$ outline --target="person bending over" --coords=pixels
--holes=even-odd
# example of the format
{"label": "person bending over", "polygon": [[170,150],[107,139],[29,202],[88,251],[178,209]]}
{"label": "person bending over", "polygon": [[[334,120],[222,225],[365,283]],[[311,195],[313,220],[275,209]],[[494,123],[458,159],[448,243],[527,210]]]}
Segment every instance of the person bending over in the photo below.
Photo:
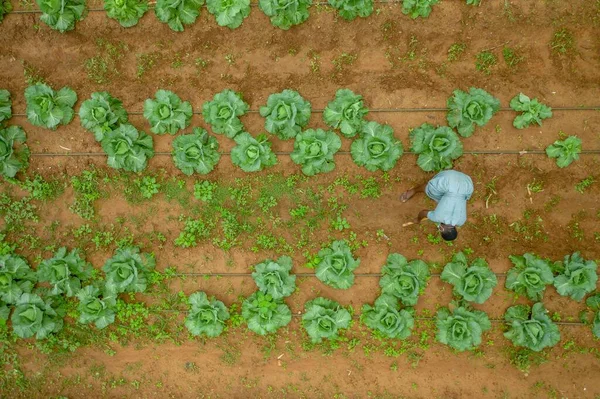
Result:
{"label": "person bending over", "polygon": [[428,210],[423,210],[419,212],[417,219],[413,222],[405,223],[404,226],[413,224],[417,224],[426,219],[436,223],[443,239],[447,241],[451,241],[456,239],[458,234],[456,227],[461,226],[466,222],[467,216],[466,203],[470,199],[474,189],[472,181],[470,177],[464,173],[452,170],[447,170],[439,173],[431,179],[428,183],[415,187],[401,194],[400,199],[403,203],[412,198],[416,193],[425,192],[428,197],[437,202],[437,205],[434,211]]}

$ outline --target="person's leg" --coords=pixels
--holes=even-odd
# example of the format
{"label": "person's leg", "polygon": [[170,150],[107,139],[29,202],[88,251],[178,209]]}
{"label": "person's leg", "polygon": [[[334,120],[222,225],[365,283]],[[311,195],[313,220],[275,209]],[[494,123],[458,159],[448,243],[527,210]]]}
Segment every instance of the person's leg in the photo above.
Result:
{"label": "person's leg", "polygon": [[425,190],[427,183],[425,183],[418,186],[412,188],[408,190],[400,195],[400,201],[402,202],[406,202],[414,196],[415,194],[425,192]]}

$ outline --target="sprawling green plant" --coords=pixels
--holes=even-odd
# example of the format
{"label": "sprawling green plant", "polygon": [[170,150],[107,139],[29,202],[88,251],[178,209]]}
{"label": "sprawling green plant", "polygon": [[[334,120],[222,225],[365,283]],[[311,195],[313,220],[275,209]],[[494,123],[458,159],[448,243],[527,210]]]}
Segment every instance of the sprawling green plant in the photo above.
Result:
{"label": "sprawling green plant", "polygon": [[403,0],[402,12],[406,15],[410,15],[414,19],[421,17],[425,18],[429,16],[432,10],[432,6],[438,3],[440,0]]}
{"label": "sprawling green plant", "polygon": [[87,13],[85,0],[35,0],[42,12],[41,21],[45,23],[51,28],[59,31],[62,33],[74,29],[75,23],[82,20]]}
{"label": "sprawling green plant", "polygon": [[505,287],[516,292],[519,295],[525,295],[530,299],[534,301],[538,301],[542,299],[546,286],[553,283],[554,277],[549,262],[530,253],[527,253],[522,256],[508,256],[514,265],[507,273]]}
{"label": "sprawling green plant", "polygon": [[213,298],[209,299],[205,293],[200,291],[190,295],[189,300],[190,308],[185,321],[185,325],[191,334],[196,336],[203,335],[210,337],[214,337],[218,336],[223,332],[225,325],[225,321],[229,319],[230,315],[228,310],[224,303]]}
{"label": "sprawling green plant", "polygon": [[341,17],[347,21],[351,21],[358,17],[367,17],[371,15],[373,11],[373,0],[328,0],[329,4],[334,8],[337,9]]}
{"label": "sprawling green plant", "polygon": [[77,321],[83,324],[94,323],[97,328],[102,329],[111,324],[115,321],[116,299],[118,294],[89,285],[82,288],[76,295],[79,300],[78,310],[81,314]]}
{"label": "sprawling green plant", "polygon": [[531,99],[522,93],[520,93],[510,100],[510,107],[514,110],[522,113],[515,118],[513,122],[513,126],[518,129],[522,129],[528,127],[533,123],[536,123],[541,126],[542,124],[542,120],[552,117],[552,112],[551,108],[541,103],[536,99]]}
{"label": "sprawling green plant", "polygon": [[409,337],[414,327],[413,309],[400,309],[399,302],[397,298],[391,295],[383,294],[375,301],[374,307],[368,304],[363,305],[362,309],[361,320],[365,325],[379,333],[384,337],[394,339],[405,339]]}
{"label": "sprawling green plant", "polygon": [[168,133],[173,135],[189,126],[193,113],[191,104],[187,101],[183,102],[176,94],[170,91],[161,89],[156,92],[155,99],[145,99],[143,115],[149,122],[151,126],[151,131],[157,134],[163,134]]}
{"label": "sprawling green plant", "polygon": [[349,327],[351,320],[351,314],[337,302],[321,297],[319,297],[305,303],[305,312],[302,318],[302,324],[311,339],[312,342],[316,343],[320,342],[324,339],[334,340],[338,338],[339,329],[344,329]]}
{"label": "sprawling green plant", "polygon": [[459,137],[451,128],[444,126],[435,127],[426,123],[411,131],[409,136],[411,140],[411,150],[419,155],[416,163],[425,171],[429,172],[452,168],[453,161],[461,156],[463,152],[463,146]]}
{"label": "sprawling green plant", "polygon": [[331,245],[320,250],[317,257],[318,261],[316,268],[316,277],[325,284],[337,289],[348,289],[353,285],[355,277],[353,271],[360,265],[360,260],[353,257],[352,251],[345,240],[335,240]]}
{"label": "sprawling green plant", "polygon": [[173,149],[173,160],[176,167],[180,169],[183,173],[189,176],[194,173],[207,174],[212,171],[220,159],[219,144],[216,138],[209,135],[205,129],[199,128],[193,128],[193,134],[181,135],[175,138],[172,143]]}
{"label": "sprawling green plant", "polygon": [[388,125],[382,125],[376,122],[367,122],[363,124],[360,137],[355,140],[351,146],[351,152],[352,158],[357,165],[364,166],[367,170],[372,171],[380,170],[387,171],[391,169],[395,166],[397,161],[403,154],[403,147],[401,142],[395,139],[393,129]]}
{"label": "sprawling green plant", "polygon": [[225,26],[234,29],[240,26],[245,18],[249,16],[250,12],[250,0],[207,0],[207,7],[209,12],[216,17],[217,24],[220,26]]}
{"label": "sprawling green plant", "polygon": [[182,32],[184,29],[184,25],[190,25],[194,23],[199,15],[201,6],[204,4],[204,0],[157,0],[155,11],[157,17],[162,23],[167,23],[170,28],[175,31]]}
{"label": "sprawling green plant", "polygon": [[272,24],[284,30],[288,30],[292,26],[300,24],[307,20],[309,16],[309,12],[308,8],[312,4],[312,0],[259,0],[259,8],[269,17]]}
{"label": "sprawling green plant", "polygon": [[91,99],[85,100],[81,105],[79,112],[80,121],[82,126],[93,133],[97,141],[102,141],[106,133],[115,129],[121,124],[128,123],[128,115],[123,106],[121,101],[113,97],[107,92],[96,92],[91,94]]}
{"label": "sprawling green plant", "polygon": [[4,15],[12,11],[12,6],[10,0],[0,0],[0,23],[1,23],[4,17]]}
{"label": "sprawling green plant", "polygon": [[552,322],[545,309],[542,303],[538,302],[531,307],[527,305],[517,305],[508,308],[504,317],[510,328],[503,334],[506,338],[512,341],[515,346],[522,346],[538,352],[547,347],[551,347],[557,344],[560,339],[560,333],[557,325]]}
{"label": "sprawling green plant", "polygon": [[567,296],[577,301],[581,301],[589,293],[595,290],[598,279],[596,262],[589,260],[584,260],[578,251],[570,255],[565,256],[564,261],[555,263],[555,270],[559,273],[554,279],[554,285],[558,293],[563,296]]}
{"label": "sprawling green plant", "polygon": [[140,253],[140,249],[136,247],[126,247],[124,248],[117,248],[114,256],[106,261],[103,267],[106,277],[106,289],[112,292],[120,293],[123,292],[145,292],[151,272],[154,268],[156,263],[153,255],[146,253]]}
{"label": "sprawling green plant", "polygon": [[9,304],[15,304],[20,296],[25,293],[31,293],[35,284],[37,281],[35,272],[30,267],[25,259],[19,256],[11,254],[0,255],[0,301]]}
{"label": "sprawling green plant", "polygon": [[344,136],[349,138],[354,136],[361,131],[364,121],[364,116],[368,113],[368,109],[364,106],[363,97],[348,89],[339,89],[336,93],[334,100],[329,102],[323,113],[323,118],[326,124],[332,128],[339,129]]}
{"label": "sprawling green plant", "polygon": [[77,248],[68,253],[66,247],[61,247],[56,252],[52,258],[42,261],[37,270],[38,281],[43,282],[48,282],[51,286],[50,295],[57,295],[64,294],[68,297],[75,296],[77,292],[81,289],[81,282],[86,280],[91,277],[92,268],[91,264],[82,259]]}
{"label": "sprawling green plant", "polygon": [[481,1],[482,0],[466,0],[466,4],[469,5],[479,5]]}
{"label": "sprawling green plant", "polygon": [[573,161],[578,160],[582,149],[581,140],[576,136],[570,136],[563,140],[557,140],[546,148],[546,155],[551,158],[556,158],[557,167],[563,168],[569,166]]}
{"label": "sprawling green plant", "polygon": [[229,138],[233,138],[239,133],[243,131],[244,127],[239,117],[245,114],[249,108],[248,104],[244,102],[240,95],[232,90],[227,89],[215,95],[212,101],[204,102],[202,113],[206,122],[210,124],[214,133],[224,134]]}
{"label": "sprawling green plant", "polygon": [[292,161],[302,166],[302,172],[308,176],[312,176],[318,173],[324,173],[332,171],[335,168],[334,155],[341,147],[341,139],[333,131],[318,129],[308,129],[296,135],[293,152],[291,154]]}
{"label": "sprawling green plant", "polygon": [[471,309],[465,306],[455,307],[451,312],[448,308],[442,308],[438,310],[436,317],[437,332],[436,337],[438,341],[451,347],[459,351],[471,350],[477,347],[482,343],[481,334],[491,328],[491,322],[485,312]]}
{"label": "sprawling green plant", "polygon": [[17,147],[16,144],[21,144],[25,143],[26,135],[22,128],[18,126],[11,126],[4,129],[0,124],[0,175],[5,177],[12,178],[21,170],[26,168],[28,166],[29,150],[26,146],[22,146]]}
{"label": "sprawling green plant", "polygon": [[586,299],[586,304],[594,313],[592,324],[592,333],[596,338],[600,338],[600,293],[596,293]]}
{"label": "sprawling green plant", "polygon": [[[10,119],[12,116],[12,105],[10,97],[10,92],[4,89],[0,89],[0,122]],[[0,14],[0,22],[1,20],[1,12]],[[0,6],[1,8],[1,1]]]}
{"label": "sprawling green plant", "polygon": [[108,156],[107,164],[116,169],[123,169],[127,171],[139,172],[145,169],[148,161],[154,154],[152,137],[141,131],[140,132],[133,126],[129,124],[122,124],[116,129],[107,133],[101,143],[103,149]]}
{"label": "sprawling green plant", "polygon": [[441,275],[442,280],[453,285],[453,293],[467,301],[482,304],[491,296],[493,289],[497,284],[497,280],[496,276],[490,268],[485,260],[481,258],[477,258],[471,262],[470,266],[465,254],[461,251],[454,255],[451,262],[446,265]]}
{"label": "sprawling green plant", "polygon": [[284,140],[296,137],[301,131],[301,129],[307,125],[311,115],[311,105],[298,92],[287,89],[279,93],[275,93],[270,95],[267,100],[267,105],[260,107],[260,115],[266,118],[265,125],[266,130]]}
{"label": "sprawling green plant", "polygon": [[406,306],[412,306],[416,305],[418,298],[424,290],[431,273],[426,263],[420,260],[413,260],[409,262],[403,255],[393,253],[388,256],[386,263],[382,269],[382,276],[380,280],[380,285],[382,289],[382,293],[392,295],[397,298]]}
{"label": "sprawling green plant", "polygon": [[118,21],[120,25],[126,28],[135,26],[148,10],[148,0],[104,0],[104,8],[109,18],[112,18]]}
{"label": "sprawling green plant", "polygon": [[6,324],[9,318],[11,309],[7,304],[0,300],[0,328],[2,328],[7,325]]}
{"label": "sprawling green plant", "polygon": [[292,317],[290,309],[283,301],[283,299],[273,299],[270,295],[257,291],[245,300],[242,304],[242,316],[246,321],[250,330],[260,335],[264,335],[275,332],[280,328],[289,324]]}
{"label": "sprawling green plant", "polygon": [[482,89],[471,87],[469,93],[459,90],[454,90],[453,95],[447,101],[448,110],[447,118],[449,126],[456,129],[461,136],[465,137],[469,137],[475,132],[475,126],[484,126],[500,108],[500,101]]}
{"label": "sprawling green plant", "polygon": [[34,125],[50,129],[55,131],[59,124],[66,125],[73,119],[74,115],[73,107],[77,99],[76,93],[68,87],[64,87],[57,92],[45,84],[38,83],[34,85],[27,87],[25,91],[25,97],[27,105],[26,110],[28,120]]}
{"label": "sprawling green plant", "polygon": [[23,293],[16,302],[14,311],[11,318],[13,330],[18,337],[25,338],[29,338],[34,336],[38,339],[45,339],[49,334],[58,332],[62,329],[63,325],[64,310],[52,305],[56,305],[52,298],[48,298],[44,300],[37,295],[28,293]]}
{"label": "sprawling green plant", "polygon": [[292,259],[288,256],[281,256],[277,261],[267,260],[256,265],[252,274],[254,280],[260,291],[270,296],[275,300],[278,300],[291,295],[296,290],[296,276],[290,273],[292,266]]}
{"label": "sprawling green plant", "polygon": [[231,155],[232,162],[246,172],[255,172],[274,165],[277,163],[277,159],[271,148],[271,144],[266,134],[260,134],[255,138],[246,132],[240,132],[234,139],[237,145],[232,148]]}

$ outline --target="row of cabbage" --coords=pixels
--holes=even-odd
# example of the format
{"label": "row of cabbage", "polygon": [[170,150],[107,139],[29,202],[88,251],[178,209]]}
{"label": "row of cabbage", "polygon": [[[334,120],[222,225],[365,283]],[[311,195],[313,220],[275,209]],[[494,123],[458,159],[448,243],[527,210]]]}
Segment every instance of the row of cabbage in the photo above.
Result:
{"label": "row of cabbage", "polygon": [[[42,339],[61,330],[68,298],[78,298],[78,323],[94,323],[97,328],[105,328],[115,321],[118,294],[142,292],[146,290],[155,266],[154,257],[134,247],[121,248],[103,265],[104,277],[82,258],[77,249],[70,251],[63,247],[33,270],[24,258],[12,253],[0,256],[0,323],[4,324],[10,319],[14,333],[17,337]],[[580,301],[597,287],[597,266],[595,262],[583,259],[577,252],[557,262],[551,262],[528,253],[521,256],[509,256],[514,265],[507,274],[505,287],[536,302],[532,305],[518,305],[509,307],[504,316],[507,326],[505,336],[515,344],[536,351],[553,346],[561,339],[558,327],[548,315],[541,301],[547,285],[553,284],[559,294]],[[436,315],[438,341],[460,351],[473,349],[482,343],[482,333],[491,328],[491,321],[485,312],[474,309],[470,303],[482,304],[489,298],[497,284],[497,278],[483,258],[477,258],[471,261],[460,251],[442,270],[441,279],[453,286],[454,301],[447,307],[440,308]],[[363,305],[360,320],[380,337],[402,339],[409,337],[414,326],[415,314],[414,307],[422,294],[431,275],[428,264],[421,260],[408,261],[403,255],[393,253],[388,256],[380,281],[381,293],[373,305]],[[290,323],[293,314],[284,299],[296,291],[296,276],[292,274],[292,259],[286,255],[276,260],[268,259],[254,266],[252,276],[258,289],[242,302],[241,314],[250,330],[260,335],[273,333]],[[312,342],[338,338],[341,329],[350,328],[352,313],[333,300],[319,297],[306,303],[301,322]],[[313,261],[318,279],[333,288],[346,289],[354,284],[354,271],[360,264],[345,241],[335,241],[320,251]],[[218,337],[226,328],[230,313],[224,303],[199,291],[188,297],[189,310],[184,323],[193,336]],[[586,303],[594,313],[592,324],[593,334],[600,339],[600,292],[588,297]]]}
{"label": "row of cabbage", "polygon": [[[454,160],[464,154],[460,136],[469,138],[478,127],[485,126],[500,108],[500,101],[482,89],[471,88],[468,92],[456,90],[448,100],[447,126],[436,126],[426,123],[410,131],[411,151],[418,155],[417,164],[425,171],[436,171],[451,168]],[[267,103],[258,110],[265,119],[265,130],[282,140],[295,139],[291,160],[302,167],[302,172],[308,176],[331,171],[335,168],[334,155],[341,149],[341,139],[333,130],[305,129],[312,114],[311,104],[295,91],[287,89],[268,96]],[[120,100],[105,92],[95,92],[80,105],[79,114],[81,125],[92,133],[108,156],[107,163],[113,168],[136,172],[144,170],[154,153],[153,138],[130,124],[128,114]],[[343,137],[352,138],[351,155],[356,164],[371,171],[392,169],[404,152],[402,142],[396,139],[392,126],[365,120],[368,111],[362,96],[348,89],[338,89],[334,98],[323,111],[323,119],[328,126],[339,131]],[[226,89],[202,105],[202,115],[214,133],[223,135],[234,140],[236,144],[231,151],[231,162],[247,172],[255,172],[276,164],[277,160],[266,133],[254,136],[247,132],[240,118],[249,111],[249,106],[239,93]],[[57,91],[44,84],[37,84],[26,88],[25,93],[27,118],[33,125],[53,130],[72,121],[75,115],[74,106],[77,101],[77,94],[67,86]],[[204,129],[196,126],[190,134],[179,135],[172,142],[174,164],[186,175],[210,173],[220,159],[219,142]],[[158,89],[154,98],[145,100],[143,114],[155,134],[175,134],[190,126],[193,112],[191,104],[170,91]],[[28,151],[19,152],[14,145],[25,141],[25,132],[18,126],[4,127],[0,125],[0,174],[13,178],[18,171],[27,167]],[[512,122],[516,128],[523,129],[552,116],[551,108],[519,92],[510,102],[510,107],[519,113]],[[546,147],[547,156],[556,158],[558,167],[566,167],[579,157],[582,146],[579,137],[569,136]],[[12,116],[10,93],[0,89],[0,123]]]}
{"label": "row of cabbage", "polygon": [[[88,11],[85,0],[36,0],[42,14],[41,20],[51,28],[63,33],[74,29],[76,22],[83,20]],[[157,0],[154,7],[155,14],[159,21],[167,24],[173,30],[179,32],[184,31],[184,27],[195,23],[205,2],[204,0]],[[258,7],[267,15],[274,26],[286,30],[307,20],[309,16],[309,8],[312,4],[312,0],[259,0]],[[215,18],[218,25],[232,29],[238,28],[251,12],[251,0],[206,0],[207,9]],[[104,0],[104,8],[108,17],[114,19],[126,28],[135,26],[150,8],[148,0]],[[350,22],[358,17],[369,17],[373,11],[373,0],[328,0],[329,5],[338,10],[340,17]],[[402,12],[414,19],[420,17],[428,17],[432,10],[431,6],[437,4],[440,0],[402,0]],[[9,0],[1,0],[0,5],[0,23],[5,14],[13,10]],[[468,5],[478,5],[481,0],[465,0]]]}

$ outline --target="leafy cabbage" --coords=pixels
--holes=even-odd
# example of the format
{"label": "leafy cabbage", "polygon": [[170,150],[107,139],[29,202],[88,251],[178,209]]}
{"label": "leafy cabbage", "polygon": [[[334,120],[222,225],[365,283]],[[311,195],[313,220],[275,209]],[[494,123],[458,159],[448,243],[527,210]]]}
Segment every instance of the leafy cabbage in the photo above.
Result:
{"label": "leafy cabbage", "polygon": [[426,263],[420,260],[415,260],[408,262],[404,256],[396,253],[393,253],[388,256],[386,263],[382,269],[382,276],[380,280],[380,285],[383,294],[389,294],[397,298],[406,306],[412,306],[416,305],[418,298],[423,292],[430,277],[430,272]]}
{"label": "leafy cabbage", "polygon": [[245,18],[249,16],[250,12],[250,0],[207,0],[207,7],[209,12],[216,17],[217,24],[220,26],[225,26],[234,29],[240,26]]}
{"label": "leafy cabbage", "polygon": [[454,90],[453,96],[448,99],[447,104],[449,111],[447,117],[448,123],[451,128],[456,128],[459,134],[464,137],[469,137],[475,132],[475,125],[480,126],[484,126],[500,108],[500,101],[482,89],[471,87],[469,93],[459,90]]}
{"label": "leafy cabbage", "polygon": [[363,97],[348,89],[339,89],[336,93],[334,100],[329,102],[323,113],[323,119],[327,125],[335,129],[339,129],[344,136],[349,138],[354,136],[361,131],[364,122],[364,118],[368,111],[363,102]]}
{"label": "leafy cabbage", "polygon": [[513,126],[518,129],[523,129],[529,127],[532,123],[536,123],[541,126],[542,124],[542,120],[552,117],[552,112],[551,108],[541,103],[536,99],[531,99],[522,93],[520,93],[510,100],[510,107],[514,110],[522,113],[516,117],[513,122]]}
{"label": "leafy cabbage", "polygon": [[553,283],[554,277],[548,261],[540,258],[530,253],[527,253],[522,256],[516,256],[510,255],[509,257],[514,265],[507,273],[505,288],[515,291],[519,295],[525,295],[530,299],[534,301],[538,301],[542,299],[546,286]]}
{"label": "leafy cabbage", "polygon": [[324,173],[332,171],[335,168],[334,155],[341,147],[341,139],[333,131],[318,129],[307,129],[296,136],[293,150],[291,154],[292,161],[302,166],[302,172],[308,176],[312,176],[318,173]]}
{"label": "leafy cabbage", "polygon": [[573,161],[578,160],[582,149],[581,140],[576,136],[570,136],[563,140],[557,140],[546,148],[546,155],[551,158],[556,158],[557,167],[563,168],[569,166]]}
{"label": "leafy cabbage", "polygon": [[148,160],[154,155],[153,144],[153,139],[142,131],[141,133],[133,126],[129,124],[122,124],[116,129],[107,133],[101,143],[103,149],[108,156],[107,164],[116,169],[123,169],[128,171],[139,172],[146,168]]}
{"label": "leafy cabbage", "polygon": [[77,292],[81,289],[81,282],[91,278],[92,265],[80,257],[78,249],[74,249],[68,253],[66,247],[60,247],[52,258],[42,261],[37,270],[38,282],[48,282],[52,287],[50,291],[50,295],[57,295],[64,294],[68,297],[75,296]]}
{"label": "leafy cabbage", "polygon": [[586,305],[594,311],[594,316],[592,322],[592,333],[596,338],[600,338],[600,293],[596,293],[586,299]]}
{"label": "leafy cabbage", "polygon": [[351,21],[358,17],[367,17],[371,15],[373,11],[373,0],[328,0],[329,4],[334,8],[338,10],[340,16],[347,21]]}
{"label": "leafy cabbage", "polygon": [[410,15],[411,18],[415,19],[419,17],[425,18],[429,16],[432,10],[432,5],[438,4],[439,0],[403,0],[402,12],[406,15]]}
{"label": "leafy cabbage", "polygon": [[[12,116],[12,105],[10,97],[10,92],[4,89],[0,89],[0,122],[10,119]],[[1,19],[1,14],[0,17]]]}
{"label": "leafy cabbage", "polygon": [[10,254],[0,255],[0,301],[9,304],[15,304],[22,294],[27,293],[31,293],[37,280],[35,272],[30,267],[25,259],[19,256]]}
{"label": "leafy cabbage", "polygon": [[175,138],[172,143],[173,149],[173,160],[176,167],[180,169],[183,173],[189,176],[194,173],[207,174],[212,171],[220,159],[219,144],[215,137],[210,136],[203,128],[193,128],[193,134],[181,135]]}
{"label": "leafy cabbage", "polygon": [[155,11],[157,17],[162,23],[167,23],[170,28],[175,31],[180,32],[184,31],[184,25],[190,25],[195,22],[200,13],[200,7],[204,4],[204,0],[157,0]]}
{"label": "leafy cabbage", "polygon": [[127,292],[145,292],[150,274],[155,266],[155,260],[153,255],[146,253],[141,253],[138,247],[127,247],[125,248],[117,248],[114,256],[106,261],[103,267],[106,277],[106,289],[112,292],[118,293]]}
{"label": "leafy cabbage", "polygon": [[121,101],[113,97],[107,92],[96,92],[91,94],[91,99],[85,100],[81,105],[79,112],[80,121],[82,126],[93,133],[97,141],[102,141],[106,133],[115,129],[121,124],[128,123],[128,115],[123,106]]}
{"label": "leafy cabbage", "polygon": [[391,169],[395,166],[397,161],[403,154],[403,147],[401,142],[395,139],[393,129],[388,125],[381,125],[376,122],[367,122],[363,125],[360,137],[355,140],[351,146],[351,152],[352,158],[357,165],[364,166],[367,170],[372,171],[380,170],[387,171]]}
{"label": "leafy cabbage", "polygon": [[463,146],[459,137],[451,128],[444,126],[435,127],[426,123],[411,131],[409,136],[411,140],[411,150],[418,155],[417,163],[425,172],[436,171],[452,168],[453,161],[461,156],[463,152]]}
{"label": "leafy cabbage", "polygon": [[267,105],[260,107],[260,115],[266,118],[265,125],[265,129],[270,133],[274,134],[283,140],[293,138],[302,131],[300,130],[307,125],[311,115],[311,105],[298,92],[287,89],[279,93],[275,93],[270,95],[267,100]]}
{"label": "leafy cabbage", "polygon": [[259,0],[259,8],[269,17],[272,24],[284,30],[288,30],[292,26],[300,24],[307,20],[309,16],[309,12],[308,8],[312,4],[312,0]]}
{"label": "leafy cabbage", "polygon": [[45,339],[50,333],[55,333],[61,330],[63,326],[64,309],[56,306],[56,297],[44,300],[37,295],[28,293],[24,293],[16,302],[14,311],[11,318],[13,330],[16,335],[21,338],[29,338],[34,336],[38,339]]}
{"label": "leafy cabbage", "polygon": [[41,21],[47,24],[49,27],[62,33],[74,29],[75,23],[82,20],[87,13],[85,0],[35,0],[42,12]]}
{"label": "leafy cabbage", "polygon": [[161,89],[156,92],[155,99],[146,99],[144,103],[144,108],[143,115],[149,122],[151,126],[151,131],[157,134],[163,134],[168,133],[173,135],[189,126],[193,113],[191,104],[187,101],[183,102],[176,94],[170,91]]}
{"label": "leafy cabbage", "polygon": [[120,25],[126,28],[135,26],[148,10],[148,0],[104,0],[104,8],[109,18],[112,18],[118,21]]}
{"label": "leafy cabbage", "polygon": [[557,325],[551,321],[543,304],[538,302],[531,307],[527,305],[518,305],[507,308],[504,318],[510,328],[503,334],[506,338],[512,341],[515,346],[522,346],[538,352],[547,347],[551,347],[557,344],[560,339],[560,333]]}
{"label": "leafy cabbage", "polygon": [[256,265],[252,274],[254,280],[260,291],[270,296],[275,300],[281,299],[290,295],[296,290],[296,276],[290,273],[292,266],[292,259],[288,256],[281,256],[277,261],[267,260]]}
{"label": "leafy cabbage", "polygon": [[482,304],[491,296],[493,289],[497,284],[497,278],[484,259],[478,258],[473,261],[470,266],[466,256],[463,252],[458,252],[453,257],[451,262],[446,265],[441,275],[442,280],[453,285],[453,293],[467,301]]}
{"label": "leafy cabbage", "polygon": [[270,295],[257,291],[245,300],[242,304],[242,316],[246,321],[250,330],[260,335],[264,335],[275,332],[280,328],[289,324],[292,317],[290,309],[283,301],[283,299],[273,299]]}
{"label": "leafy cabbage", "polygon": [[338,289],[348,289],[353,285],[355,277],[353,271],[360,265],[360,260],[354,258],[351,249],[345,241],[341,240],[331,242],[333,243],[329,246],[320,250],[317,257],[319,262],[316,266],[316,277],[325,284]]}
{"label": "leafy cabbage", "polygon": [[35,126],[44,127],[55,131],[59,124],[66,125],[73,119],[74,115],[73,107],[77,100],[77,96],[75,92],[68,87],[64,87],[57,92],[45,84],[38,83],[34,85],[27,87],[25,91],[25,97],[27,105],[26,110],[28,120]]}
{"label": "leafy cabbage", "polygon": [[100,290],[100,288],[89,285],[80,290],[76,295],[79,300],[78,310],[81,314],[77,321],[83,324],[94,323],[97,328],[102,329],[115,322],[116,298],[116,293],[105,290]]}
{"label": "leafy cabbage", "polygon": [[598,279],[596,262],[589,260],[584,260],[578,251],[570,255],[565,256],[564,262],[558,262],[557,266],[559,273],[554,279],[554,285],[558,293],[563,296],[567,296],[577,301],[582,301],[586,294],[595,290]]}
{"label": "leafy cabbage", "polygon": [[210,124],[214,133],[224,134],[229,138],[233,138],[239,133],[243,131],[244,127],[239,118],[247,112],[249,108],[248,104],[243,101],[240,95],[233,91],[227,89],[215,95],[212,101],[204,103],[202,113],[206,122]]}
{"label": "leafy cabbage", "polygon": [[255,138],[246,132],[240,132],[234,139],[236,144],[231,151],[231,157],[233,164],[239,166],[244,172],[255,172],[274,165],[277,163],[277,159],[271,148],[271,144],[265,134],[260,134]]}
{"label": "leafy cabbage", "polygon": [[18,126],[12,126],[4,128],[0,125],[0,175],[10,178],[15,177],[18,172],[28,166],[29,150],[26,146],[20,147],[16,147],[16,144],[20,144],[25,143],[26,135],[22,128]]}
{"label": "leafy cabbage", "polygon": [[351,320],[351,314],[337,302],[321,297],[319,297],[305,303],[305,312],[302,317],[302,324],[313,343],[318,343],[325,339],[334,340],[339,338],[339,330],[349,328]]}
{"label": "leafy cabbage", "polygon": [[480,5],[481,0],[466,0],[466,4],[469,5]]}
{"label": "leafy cabbage", "polygon": [[482,311],[474,310],[461,306],[454,308],[452,312],[446,308],[441,308],[437,313],[436,318],[437,332],[436,337],[438,341],[451,347],[459,351],[471,350],[477,347],[482,343],[481,334],[491,328],[491,323],[486,313]]}
{"label": "leafy cabbage", "polygon": [[391,295],[386,294],[382,294],[375,302],[374,306],[366,304],[362,307],[361,319],[364,324],[384,337],[394,339],[405,339],[410,336],[414,327],[413,309],[400,309],[399,302],[397,298]]}
{"label": "leafy cabbage", "polygon": [[209,300],[207,296],[204,292],[196,292],[189,296],[190,309],[185,321],[185,325],[193,336],[205,335],[211,337],[215,337],[221,335],[225,326],[225,321],[229,319],[230,315],[228,310],[224,303],[213,298]]}

